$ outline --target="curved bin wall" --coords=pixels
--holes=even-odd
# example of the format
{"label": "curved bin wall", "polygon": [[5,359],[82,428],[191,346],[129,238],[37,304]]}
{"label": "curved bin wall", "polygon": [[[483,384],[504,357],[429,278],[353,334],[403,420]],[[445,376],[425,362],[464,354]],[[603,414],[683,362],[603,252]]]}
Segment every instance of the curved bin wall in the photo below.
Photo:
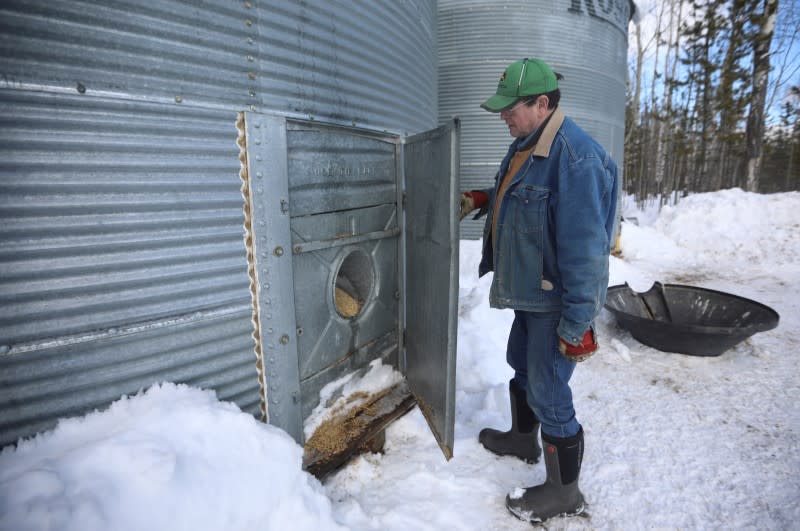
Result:
{"label": "curved bin wall", "polygon": [[259,415],[260,394],[253,350],[250,296],[242,226],[244,221],[235,120],[237,111],[260,112],[402,134],[431,129],[437,124],[435,3],[383,0],[371,2],[271,0],[267,1],[35,2],[8,0],[0,8],[0,209],[0,446],[54,425],[58,417],[86,412],[165,379],[215,389],[220,398],[236,402],[243,410]]}
{"label": "curved bin wall", "polygon": [[[495,91],[500,76],[509,63],[525,57],[536,57],[544,60],[566,78],[559,83],[562,93],[561,108],[605,147],[621,167],[623,153],[626,82],[627,28],[631,8],[628,0],[534,0],[513,3],[497,0],[438,0],[439,81],[439,115],[440,123],[457,114],[462,120],[461,169],[461,185],[463,190],[491,187],[498,166],[512,139],[500,117],[485,111],[478,106]],[[481,238],[483,221],[468,220],[461,222],[461,238]]]}

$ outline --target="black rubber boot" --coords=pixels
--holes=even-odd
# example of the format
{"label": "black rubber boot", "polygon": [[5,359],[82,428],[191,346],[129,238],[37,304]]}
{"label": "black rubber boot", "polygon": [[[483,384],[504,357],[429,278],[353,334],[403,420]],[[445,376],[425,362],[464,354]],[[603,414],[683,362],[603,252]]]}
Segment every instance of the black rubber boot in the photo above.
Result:
{"label": "black rubber boot", "polygon": [[512,420],[511,430],[505,432],[488,428],[483,429],[479,434],[479,442],[488,450],[498,455],[508,455],[515,456],[529,463],[537,463],[541,454],[541,449],[538,442],[538,433],[540,424],[535,414],[528,405],[525,390],[517,388],[511,380],[509,384],[509,390]]}
{"label": "black rubber boot", "polygon": [[583,428],[576,435],[566,438],[553,438],[542,434],[544,448],[547,477],[544,484],[524,489],[517,488],[506,497],[506,505],[509,511],[522,520],[534,523],[540,522],[555,516],[576,516],[584,511],[584,499],[578,485],[583,454]]}

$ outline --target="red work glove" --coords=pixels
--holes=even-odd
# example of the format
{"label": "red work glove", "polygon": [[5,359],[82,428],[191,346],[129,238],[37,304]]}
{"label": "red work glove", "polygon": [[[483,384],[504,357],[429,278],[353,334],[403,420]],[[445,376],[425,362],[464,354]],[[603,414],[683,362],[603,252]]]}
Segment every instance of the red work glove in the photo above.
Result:
{"label": "red work glove", "polygon": [[462,220],[473,211],[484,206],[488,203],[488,195],[481,191],[471,191],[467,192],[463,192],[460,201],[460,220]]}
{"label": "red work glove", "polygon": [[593,330],[590,328],[584,333],[583,337],[578,345],[574,345],[567,342],[562,338],[559,338],[559,352],[571,361],[580,362],[590,358],[598,348]]}

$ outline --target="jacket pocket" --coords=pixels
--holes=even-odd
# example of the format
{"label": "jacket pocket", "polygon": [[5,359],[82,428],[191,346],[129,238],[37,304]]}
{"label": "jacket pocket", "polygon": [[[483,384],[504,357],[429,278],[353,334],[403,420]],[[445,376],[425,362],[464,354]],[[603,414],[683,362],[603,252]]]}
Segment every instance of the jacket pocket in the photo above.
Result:
{"label": "jacket pocket", "polygon": [[513,190],[511,194],[514,202],[513,215],[513,224],[516,230],[525,233],[542,231],[545,223],[550,190],[529,185],[522,185]]}

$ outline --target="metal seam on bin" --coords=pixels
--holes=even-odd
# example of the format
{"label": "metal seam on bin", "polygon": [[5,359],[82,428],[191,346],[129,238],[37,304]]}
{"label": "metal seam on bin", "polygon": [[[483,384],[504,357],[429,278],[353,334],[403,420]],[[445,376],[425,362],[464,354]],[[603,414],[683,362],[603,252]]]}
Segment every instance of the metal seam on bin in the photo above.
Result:
{"label": "metal seam on bin", "polygon": [[256,367],[260,389],[260,408],[262,420],[267,420],[268,404],[266,396],[267,390],[265,383],[264,363],[260,337],[260,329],[258,317],[257,290],[258,281],[256,277],[254,256],[250,184],[247,160],[245,118],[244,112],[238,112],[236,121],[237,137],[236,141],[239,148],[240,178],[242,182],[241,191],[243,197],[244,229],[244,243],[246,251],[247,267],[247,273],[249,280],[249,288],[251,296],[254,351],[256,359]]}

